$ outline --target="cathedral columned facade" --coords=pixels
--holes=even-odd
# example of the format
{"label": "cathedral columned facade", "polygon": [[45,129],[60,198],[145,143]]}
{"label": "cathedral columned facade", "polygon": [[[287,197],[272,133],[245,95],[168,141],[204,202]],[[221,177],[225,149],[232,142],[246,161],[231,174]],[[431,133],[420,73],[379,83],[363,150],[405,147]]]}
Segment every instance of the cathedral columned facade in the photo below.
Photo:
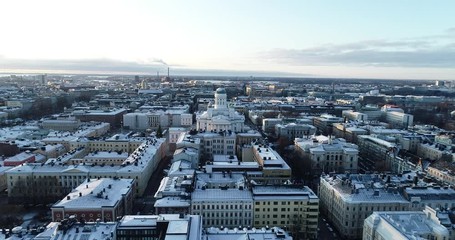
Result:
{"label": "cathedral columned facade", "polygon": [[244,131],[244,125],[245,117],[237,112],[232,108],[228,107],[226,90],[223,88],[218,88],[215,92],[215,102],[213,106],[208,108],[206,111],[196,116],[197,124],[197,130],[218,132],[225,131],[231,131],[235,133],[242,132]]}

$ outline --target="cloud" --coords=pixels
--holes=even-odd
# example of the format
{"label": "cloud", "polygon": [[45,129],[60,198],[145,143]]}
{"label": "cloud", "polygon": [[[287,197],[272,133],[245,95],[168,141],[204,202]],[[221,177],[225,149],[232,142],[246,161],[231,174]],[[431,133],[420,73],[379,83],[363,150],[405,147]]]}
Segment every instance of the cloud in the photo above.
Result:
{"label": "cloud", "polygon": [[158,71],[165,71],[168,65],[161,59],[153,59],[138,61],[123,61],[108,59],[34,59],[36,60],[9,58],[0,56],[0,65],[3,71],[7,70],[11,71],[18,70],[36,71],[63,72],[74,73],[81,72],[104,73],[114,72],[135,73],[145,73],[154,74]]}
{"label": "cloud", "polygon": [[447,35],[448,34],[451,35],[455,35],[455,27],[453,27],[446,30]]}
{"label": "cloud", "polygon": [[411,39],[405,39],[396,41],[384,40],[374,40],[355,42],[344,44],[327,44],[311,48],[299,49],[274,49],[264,52],[258,54],[260,58],[269,62],[299,66],[331,66],[335,65],[346,66],[370,66],[393,67],[424,67],[447,68],[455,67],[455,38],[449,38],[446,36],[455,34],[455,27],[447,30],[444,34]]}
{"label": "cloud", "polygon": [[57,73],[80,74],[128,74],[155,75],[157,71],[165,73],[170,66],[172,75],[203,76],[217,76],[246,77],[253,76],[257,77],[274,76],[283,76],[287,77],[296,76],[314,76],[307,74],[299,74],[276,71],[257,71],[253,70],[249,71],[218,69],[203,69],[191,68],[187,66],[174,64],[169,65],[162,59],[143,59],[135,61],[121,61],[109,59],[79,59],[81,60],[55,59],[51,60],[39,59],[32,60],[26,59],[17,59],[4,57],[0,55],[0,72],[15,73]]}

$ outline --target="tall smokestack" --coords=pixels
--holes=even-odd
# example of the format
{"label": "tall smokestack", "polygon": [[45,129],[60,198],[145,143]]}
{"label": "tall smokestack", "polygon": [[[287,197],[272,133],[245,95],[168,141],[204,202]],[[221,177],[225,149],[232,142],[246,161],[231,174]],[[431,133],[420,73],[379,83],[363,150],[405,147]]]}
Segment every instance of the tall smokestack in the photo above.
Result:
{"label": "tall smokestack", "polygon": [[169,79],[170,74],[169,76],[169,66],[168,68],[168,72],[167,76]]}

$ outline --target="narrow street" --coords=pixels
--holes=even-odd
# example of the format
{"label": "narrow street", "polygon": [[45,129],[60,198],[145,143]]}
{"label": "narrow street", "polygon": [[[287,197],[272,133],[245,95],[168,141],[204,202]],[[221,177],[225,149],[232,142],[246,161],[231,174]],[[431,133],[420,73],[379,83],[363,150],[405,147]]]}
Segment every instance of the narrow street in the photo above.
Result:
{"label": "narrow street", "polygon": [[171,161],[172,155],[167,156],[161,160],[156,169],[150,178],[146,189],[145,190],[143,197],[136,199],[133,209],[133,213],[138,214],[154,214],[154,210],[153,206],[155,201],[153,197],[159,186],[163,177],[165,176],[163,170],[167,168]]}

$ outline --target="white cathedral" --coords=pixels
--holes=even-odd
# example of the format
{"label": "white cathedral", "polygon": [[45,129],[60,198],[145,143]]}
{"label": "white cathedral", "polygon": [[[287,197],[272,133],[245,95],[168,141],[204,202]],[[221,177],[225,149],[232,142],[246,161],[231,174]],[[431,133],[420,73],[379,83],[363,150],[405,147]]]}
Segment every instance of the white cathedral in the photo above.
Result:
{"label": "white cathedral", "polygon": [[218,132],[223,131],[242,132],[244,131],[244,125],[245,117],[237,112],[235,109],[228,107],[226,90],[223,88],[218,88],[215,92],[215,102],[213,107],[209,107],[206,111],[196,116],[197,124],[197,130],[213,131]]}

